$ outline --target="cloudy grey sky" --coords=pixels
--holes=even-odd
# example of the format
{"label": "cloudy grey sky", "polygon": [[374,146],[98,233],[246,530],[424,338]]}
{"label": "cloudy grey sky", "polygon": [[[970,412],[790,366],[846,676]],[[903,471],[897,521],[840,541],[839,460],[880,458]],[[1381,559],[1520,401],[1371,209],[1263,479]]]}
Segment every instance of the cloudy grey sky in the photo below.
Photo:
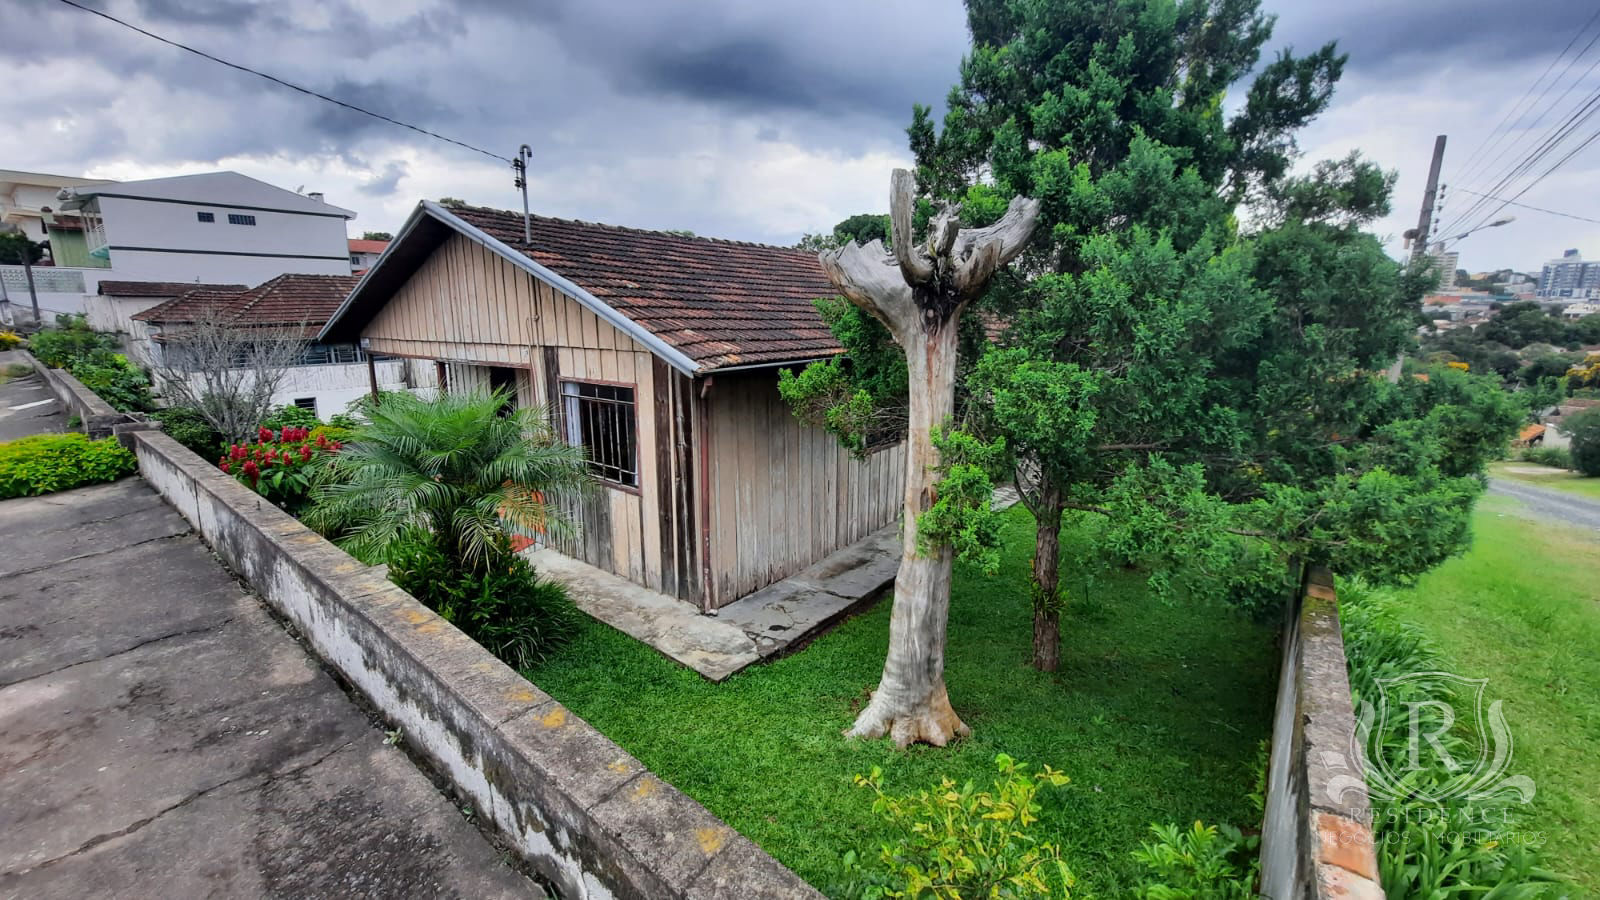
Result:
{"label": "cloudy grey sky", "polygon": [[[962,8],[956,0],[532,0],[271,0],[85,0],[158,33],[508,156],[523,142],[534,147],[530,196],[536,211],[557,216],[779,243],[828,227],[851,213],[885,208],[889,169],[909,160],[903,131],[914,102],[938,103],[954,80],[966,40]],[[52,0],[2,0],[0,56],[8,89],[0,90],[0,167],[128,179],[230,168],[292,189],[302,185],[361,213],[352,230],[396,228],[419,198],[453,196],[484,205],[518,206],[505,164],[327,105],[194,57]],[[1448,133],[1446,220],[1495,179],[1458,169],[1595,11],[1589,0],[1266,1],[1280,19],[1274,45],[1307,50],[1336,37],[1352,58],[1334,107],[1301,138],[1308,161],[1358,149],[1400,174],[1396,212],[1379,230],[1394,237],[1414,223],[1434,134]],[[1460,241],[1464,268],[1532,267],[1569,246],[1600,259],[1600,226],[1518,208],[1516,222]],[[1600,219],[1599,141],[1521,199],[1529,204]],[[1598,42],[1544,101],[1577,84],[1559,109],[1573,105],[1600,85]],[[1501,169],[1556,121],[1533,113],[1482,159],[1508,148]]]}

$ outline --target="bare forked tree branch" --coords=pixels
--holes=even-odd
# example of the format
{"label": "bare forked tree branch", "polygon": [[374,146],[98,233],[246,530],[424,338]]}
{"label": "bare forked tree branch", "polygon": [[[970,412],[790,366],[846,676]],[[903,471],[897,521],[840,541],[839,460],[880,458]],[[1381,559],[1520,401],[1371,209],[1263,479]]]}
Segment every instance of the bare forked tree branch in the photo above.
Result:
{"label": "bare forked tree branch", "polygon": [[162,333],[161,363],[155,368],[171,405],[193,408],[228,440],[246,440],[269,413],[290,369],[301,360],[306,346],[305,324],[243,327],[233,325],[231,311],[219,306],[201,311],[195,320]]}

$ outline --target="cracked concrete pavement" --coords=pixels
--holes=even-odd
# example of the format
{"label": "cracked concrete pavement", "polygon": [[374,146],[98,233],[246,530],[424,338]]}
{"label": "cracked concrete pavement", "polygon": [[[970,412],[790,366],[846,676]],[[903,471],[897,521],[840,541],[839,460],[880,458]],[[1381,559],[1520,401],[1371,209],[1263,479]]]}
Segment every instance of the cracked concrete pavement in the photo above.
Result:
{"label": "cracked concrete pavement", "polygon": [[0,861],[0,897],[162,896],[167,897],[539,897],[540,888],[505,863],[499,851],[463,816],[316,663],[219,564],[178,515],[138,478],[63,493],[0,503]]}

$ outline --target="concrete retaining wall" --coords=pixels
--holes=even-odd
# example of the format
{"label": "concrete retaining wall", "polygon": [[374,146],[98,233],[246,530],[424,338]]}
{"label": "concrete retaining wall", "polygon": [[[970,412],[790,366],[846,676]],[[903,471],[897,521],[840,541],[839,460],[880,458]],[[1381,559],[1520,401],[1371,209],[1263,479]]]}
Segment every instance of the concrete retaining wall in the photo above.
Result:
{"label": "concrete retaining wall", "polygon": [[112,436],[115,426],[144,421],[144,416],[120,412],[87,388],[66,370],[47,367],[26,351],[22,351],[25,358],[41,376],[48,388],[69,414],[80,419],[80,427],[89,437],[97,439]]}
{"label": "concrete retaining wall", "polygon": [[688,797],[647,771],[638,761],[400,589],[158,431],[130,434],[142,474],[196,529],[224,560],[299,629],[310,645],[402,730],[408,744],[427,757],[565,898],[819,898],[819,893]]}
{"label": "concrete retaining wall", "polygon": [[1287,617],[1283,642],[1283,659],[1273,728],[1261,856],[1261,894],[1270,900],[1353,898],[1357,900],[1380,900],[1385,896],[1378,881],[1363,757],[1358,743],[1336,598],[1331,574],[1318,566],[1308,570]]}

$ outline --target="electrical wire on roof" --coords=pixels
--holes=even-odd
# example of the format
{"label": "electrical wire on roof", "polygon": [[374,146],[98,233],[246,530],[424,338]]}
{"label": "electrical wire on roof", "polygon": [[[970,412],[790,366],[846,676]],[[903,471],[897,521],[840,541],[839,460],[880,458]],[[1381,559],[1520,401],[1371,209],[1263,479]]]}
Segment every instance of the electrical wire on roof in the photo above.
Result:
{"label": "electrical wire on roof", "polygon": [[209,53],[159,35],[102,11],[84,5],[74,0],[60,0],[63,4],[112,22],[152,39],[233,69],[253,75],[289,89],[338,106],[492,158],[505,163],[515,163],[512,159],[436,132],[366,109],[246,66],[226,60]]}

